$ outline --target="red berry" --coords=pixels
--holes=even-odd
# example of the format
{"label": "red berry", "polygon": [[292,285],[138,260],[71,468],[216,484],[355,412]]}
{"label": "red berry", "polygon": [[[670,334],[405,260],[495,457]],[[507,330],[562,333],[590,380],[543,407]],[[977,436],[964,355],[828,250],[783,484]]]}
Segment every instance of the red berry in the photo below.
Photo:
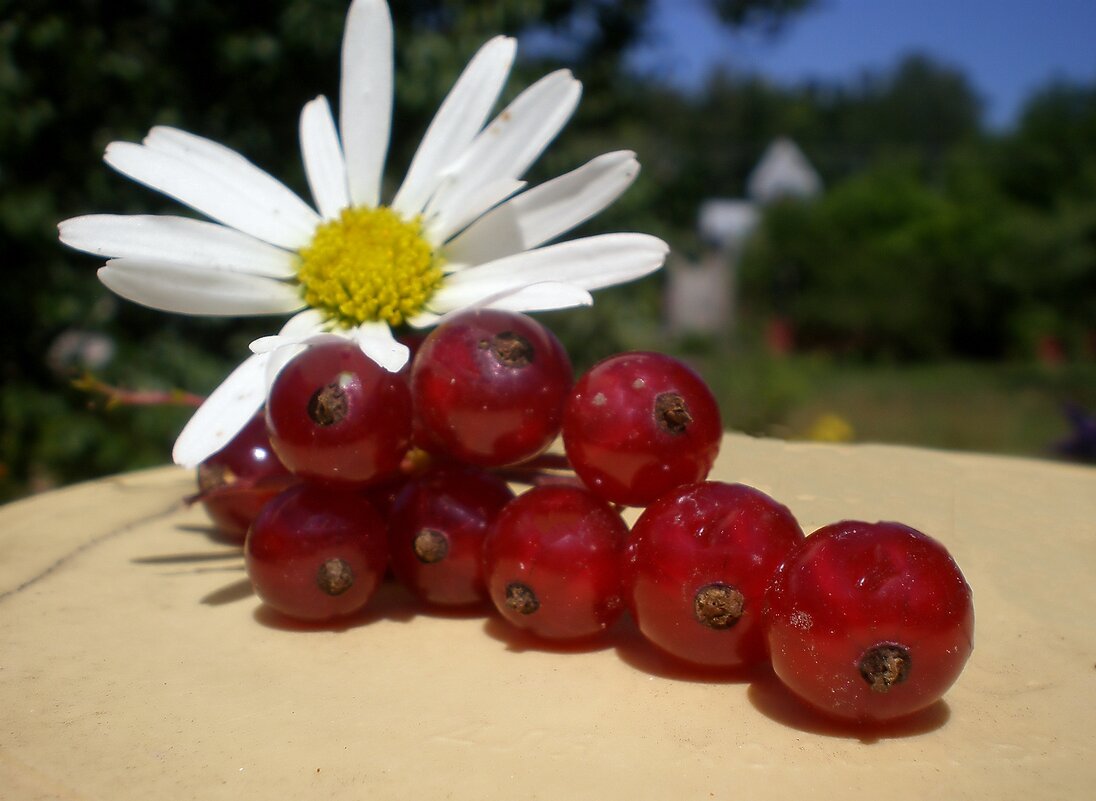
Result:
{"label": "red berry", "polygon": [[469,605],[487,601],[481,554],[485,533],[500,511],[514,496],[505,482],[492,474],[473,467],[449,466],[440,468],[410,481],[396,497],[388,519],[389,539],[393,571],[400,580],[418,596],[429,602],[446,605]]}
{"label": "red berry", "polygon": [[571,364],[561,344],[549,330],[526,315],[496,310],[480,310],[463,313],[436,328],[419,347],[412,369],[412,390],[416,421],[416,441],[428,450],[439,450],[459,460],[482,466],[501,466],[521,462],[542,452],[558,436],[563,404],[572,382]]}
{"label": "red berry", "polygon": [[902,524],[846,521],[822,528],[805,540],[776,574],[767,596],[766,631],[774,669],[779,679],[799,697],[828,716],[858,722],[886,721],[913,713],[936,702],[959,676],[972,650],[974,614],[971,590],[954,561],[940,542]]}
{"label": "red berry", "polygon": [[265,504],[294,481],[291,475],[271,449],[263,414],[259,412],[226,446],[200,464],[197,473],[200,500],[207,513],[220,532],[228,538],[242,544],[251,523]]}
{"label": "red berry", "polygon": [[294,473],[309,480],[350,484],[378,483],[396,476],[410,440],[411,424],[410,397],[405,377],[382,369],[351,342],[313,345],[286,364],[272,385],[267,406],[266,419],[272,445],[286,466]]}
{"label": "red berry", "polygon": [[628,530],[620,515],[591,493],[574,487],[544,486],[531,489],[508,504],[499,515],[484,541],[484,569],[490,598],[506,620],[543,638],[577,640],[598,635],[615,622],[622,612],[620,552]]}
{"label": "red berry", "polygon": [[265,507],[253,524],[245,544],[245,565],[257,595],[268,606],[285,615],[302,620],[326,620],[354,613],[366,605],[384,574],[387,564],[387,547],[384,522],[360,494],[323,485],[300,484],[281,493]]}
{"label": "red berry", "polygon": [[562,432],[566,451],[576,473],[591,490],[610,502],[633,506],[645,506],[675,486],[704,480],[715,461],[723,435],[717,402],[703,380],[684,364],[663,354],[638,352],[615,355],[595,365],[576,383],[566,407]]}
{"label": "red berry", "polygon": [[708,482],[688,485],[672,490],[646,509],[634,525],[627,545],[625,579],[632,610],[643,637],[680,659],[703,666],[726,668],[746,668],[765,661],[766,651],[761,621],[765,589],[774,572],[804,536],[791,511],[760,491],[743,485]]}

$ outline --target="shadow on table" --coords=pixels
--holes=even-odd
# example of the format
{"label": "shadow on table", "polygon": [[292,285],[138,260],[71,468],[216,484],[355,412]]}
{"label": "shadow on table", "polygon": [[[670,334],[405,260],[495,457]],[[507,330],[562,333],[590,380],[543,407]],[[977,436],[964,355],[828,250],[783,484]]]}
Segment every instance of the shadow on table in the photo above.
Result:
{"label": "shadow on table", "polygon": [[799,700],[781,684],[778,678],[770,670],[751,684],[747,692],[748,701],[763,715],[783,725],[808,733],[841,738],[856,739],[866,744],[871,744],[883,740],[917,736],[937,730],[946,724],[950,717],[950,709],[945,701],[940,700],[925,709],[896,721],[876,724],[846,723],[829,719],[819,714]]}
{"label": "shadow on table", "polygon": [[242,538],[228,535],[223,532],[217,527],[211,524],[206,525],[194,524],[176,524],[175,529],[189,533],[202,535],[209,539],[211,542],[241,548],[243,544]]}
{"label": "shadow on table", "polygon": [[759,671],[753,669],[731,669],[693,665],[669,654],[645,639],[632,618],[626,615],[619,628],[613,644],[620,659],[625,663],[642,672],[663,678],[708,684],[741,684],[756,680]]}

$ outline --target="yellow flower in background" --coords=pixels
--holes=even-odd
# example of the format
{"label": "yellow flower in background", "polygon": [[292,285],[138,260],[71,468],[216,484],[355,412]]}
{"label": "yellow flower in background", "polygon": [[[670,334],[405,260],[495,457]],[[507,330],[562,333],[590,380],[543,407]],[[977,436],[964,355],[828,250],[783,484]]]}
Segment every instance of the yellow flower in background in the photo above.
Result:
{"label": "yellow flower in background", "polygon": [[807,438],[812,441],[838,443],[854,441],[855,433],[853,427],[846,419],[834,413],[824,413],[815,418],[807,431]]}

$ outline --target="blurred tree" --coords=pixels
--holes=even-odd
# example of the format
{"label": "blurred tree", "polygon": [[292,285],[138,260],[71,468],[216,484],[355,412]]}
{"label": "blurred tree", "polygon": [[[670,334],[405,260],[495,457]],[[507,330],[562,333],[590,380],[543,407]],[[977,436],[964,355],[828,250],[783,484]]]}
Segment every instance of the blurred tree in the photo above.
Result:
{"label": "blurred tree", "polygon": [[1004,190],[1018,201],[1035,208],[1051,210],[1058,202],[1096,196],[1096,85],[1055,82],[1040,91],[1025,105],[1016,131],[1006,139],[1000,151],[999,169]]}
{"label": "blurred tree", "polygon": [[872,358],[899,359],[940,357],[957,353],[972,356],[1000,355],[1009,306],[993,302],[1011,296],[1000,276],[999,263],[1013,244],[1007,216],[1001,214],[1001,203],[971,203],[926,184],[911,163],[884,163],[842,182],[813,203],[790,202],[770,209],[743,267],[744,304],[760,317],[775,314],[791,319],[799,345]]}
{"label": "blurred tree", "polygon": [[808,9],[816,4],[816,0],[711,0],[711,4],[719,17],[728,24],[735,27],[754,25],[762,25],[774,30],[784,23],[789,15]]}

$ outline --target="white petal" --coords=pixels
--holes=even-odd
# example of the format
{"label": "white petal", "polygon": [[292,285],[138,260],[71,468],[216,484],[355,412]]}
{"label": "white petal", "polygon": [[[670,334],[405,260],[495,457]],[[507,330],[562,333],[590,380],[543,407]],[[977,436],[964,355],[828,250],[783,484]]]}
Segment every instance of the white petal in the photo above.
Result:
{"label": "white petal", "polygon": [[279,334],[261,337],[250,343],[249,348],[254,353],[263,353],[272,351],[285,345],[298,343],[326,330],[326,322],[323,313],[316,309],[309,308],[291,317],[283,326]]}
{"label": "white petal", "polygon": [[457,263],[481,264],[537,247],[591,218],[612,203],[631,185],[639,171],[639,163],[630,151],[620,151],[599,156],[578,169],[533,188],[514,197],[481,217],[446,246],[446,255]]}
{"label": "white petal", "polygon": [[108,146],[105,159],[109,164],[130,177],[175,198],[208,216],[273,244],[295,250],[309,240],[319,217],[308,205],[284,185],[234,151],[211,140],[169,127],[153,127],[143,142],[143,147],[129,143],[113,143]]}
{"label": "white petal", "polygon": [[283,368],[295,357],[306,350],[308,346],[298,343],[289,343],[280,346],[267,354],[269,358],[265,373],[265,380],[268,387],[272,387],[277,377]]}
{"label": "white petal", "polygon": [[193,468],[210,456],[220,450],[247,424],[264,402],[267,394],[266,368],[269,355],[263,354],[249,356],[213,391],[190,419],[176,441],[173,451],[173,459],[177,464]]}
{"label": "white petal", "polygon": [[429,311],[444,312],[479,302],[489,296],[514,288],[545,282],[569,283],[586,290],[593,290],[633,280],[652,273],[661,267],[668,252],[668,246],[657,238],[643,234],[606,234],[561,243],[518,254],[453,274],[430,301]]}
{"label": "white petal", "polygon": [[108,288],[122,297],[143,305],[169,312],[199,315],[258,315],[290,312],[301,308],[303,303],[297,289],[289,284],[265,277],[217,270],[199,269],[192,266],[148,259],[112,259],[98,271],[99,278]]}
{"label": "white petal", "polygon": [[521,312],[531,312],[561,309],[593,305],[593,298],[588,291],[574,285],[555,282],[542,282],[535,284],[511,288],[479,300],[471,304],[452,309],[443,314],[424,312],[417,315],[408,322],[412,327],[423,328],[444,323],[453,317],[470,309],[487,308]]}
{"label": "white petal", "polygon": [[268,385],[273,386],[275,380],[281,371],[290,361],[313,345],[342,342],[354,341],[347,333],[322,332],[294,339],[283,337],[278,345],[269,352],[270,357],[266,372]]}
{"label": "white petal", "polygon": [[523,287],[517,290],[500,293],[484,302],[482,306],[486,308],[525,312],[542,311],[593,305],[593,298],[589,291],[571,284],[554,282],[544,282]]}
{"label": "white petal", "polygon": [[525,182],[510,178],[500,178],[494,182],[481,186],[464,198],[462,203],[450,206],[445,212],[428,219],[425,233],[429,241],[437,246],[444,242],[454,233],[460,230],[489,210],[524,187]]}
{"label": "white petal", "polygon": [[390,372],[398,372],[408,361],[410,352],[408,347],[396,341],[388,325],[379,322],[364,323],[351,331],[351,334],[363,352],[379,365]]}
{"label": "white petal", "polygon": [[324,314],[316,309],[309,308],[291,317],[282,327],[280,334],[284,336],[296,336],[306,333],[311,334],[326,330],[326,319]]}
{"label": "white petal", "polygon": [[383,167],[390,133],[393,93],[392,24],[387,4],[382,0],[354,0],[348,12],[343,39],[340,105],[340,128],[346,161],[349,194],[354,204],[373,207],[378,204]]}
{"label": "white petal", "polygon": [[498,36],[486,43],[471,60],[443,102],[427,130],[410,166],[406,177],[391,206],[407,218],[420,213],[437,187],[444,170],[465,150],[482,128],[504,85],[515,57],[516,43],[512,38]]}
{"label": "white petal", "polygon": [[519,178],[560,131],[575,109],[581,94],[581,84],[565,69],[547,75],[523,92],[481,132],[450,169],[453,178],[439,188],[429,207],[445,215],[450,208],[460,205],[481,186],[495,182],[500,178]]}
{"label": "white petal", "polygon": [[106,257],[123,257],[128,259],[169,261],[181,265],[280,278],[291,278],[296,271],[293,254],[223,225],[181,217],[146,215],[88,215],[64,221],[59,226],[61,241],[73,248]]}
{"label": "white petal", "polygon": [[321,96],[307,103],[302,110],[300,121],[300,140],[302,155],[308,181],[313,198],[322,217],[329,220],[337,218],[342,210],[350,205],[345,164],[336,128],[327,99]]}

